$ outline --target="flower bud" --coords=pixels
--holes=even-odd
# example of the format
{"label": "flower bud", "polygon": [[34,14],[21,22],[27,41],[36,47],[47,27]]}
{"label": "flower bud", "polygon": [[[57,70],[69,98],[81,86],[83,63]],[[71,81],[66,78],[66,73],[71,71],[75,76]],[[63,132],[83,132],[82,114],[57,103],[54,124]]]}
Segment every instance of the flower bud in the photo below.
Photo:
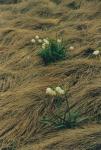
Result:
{"label": "flower bud", "polygon": [[66,94],[64,93],[66,92],[62,89],[60,88],[62,87],[56,87],[55,91],[59,94],[62,95]]}
{"label": "flower bud", "polygon": [[36,42],[35,39],[31,39],[31,42],[34,43]]}
{"label": "flower bud", "polygon": [[52,89],[51,88],[47,88],[46,91],[46,93],[47,95],[56,96],[56,92]]}
{"label": "flower bud", "polygon": [[38,41],[39,38],[38,34],[37,36],[36,34],[35,39],[37,39]]}
{"label": "flower bud", "polygon": [[100,54],[100,51],[99,50],[95,50],[93,53],[93,55],[97,55],[96,56]]}
{"label": "flower bud", "polygon": [[74,50],[74,47],[72,46],[69,47],[70,50]]}

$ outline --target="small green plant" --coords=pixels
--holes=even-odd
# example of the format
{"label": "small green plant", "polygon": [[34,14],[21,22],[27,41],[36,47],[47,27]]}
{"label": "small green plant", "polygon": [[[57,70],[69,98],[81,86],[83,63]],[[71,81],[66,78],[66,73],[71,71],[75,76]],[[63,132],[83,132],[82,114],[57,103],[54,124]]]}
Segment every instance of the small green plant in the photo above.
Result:
{"label": "small green plant", "polygon": [[94,116],[96,122],[101,124],[101,114],[96,114],[96,116]]}
{"label": "small green plant", "polygon": [[74,1],[71,2],[66,6],[72,9],[76,9],[80,8],[81,4],[81,0],[80,3],[78,3]]}
{"label": "small green plant", "polygon": [[2,148],[2,150],[4,149],[5,150],[17,150],[17,146],[15,141],[12,141],[10,145],[7,147]]}
{"label": "small green plant", "polygon": [[[74,112],[70,110],[69,102],[68,97],[68,96],[67,92],[60,87],[56,87],[54,91],[52,88],[47,88],[46,90],[46,94],[48,94],[49,98],[48,107],[47,105],[48,110],[46,114],[43,117],[41,121],[43,124],[53,126],[58,129],[65,128],[72,128],[76,126],[77,126],[79,116],[78,112]],[[65,103],[65,107],[63,110],[62,106],[64,106],[61,104]]]}
{"label": "small green plant", "polygon": [[63,1],[61,0],[50,0],[53,2],[57,4],[59,4]]}
{"label": "small green plant", "polygon": [[49,64],[53,62],[55,62],[59,60],[63,60],[66,56],[66,50],[65,46],[61,40],[60,39],[56,40],[50,39],[52,40],[47,40],[42,44],[42,48],[40,52],[39,53],[39,54],[43,60],[45,64],[45,65]]}

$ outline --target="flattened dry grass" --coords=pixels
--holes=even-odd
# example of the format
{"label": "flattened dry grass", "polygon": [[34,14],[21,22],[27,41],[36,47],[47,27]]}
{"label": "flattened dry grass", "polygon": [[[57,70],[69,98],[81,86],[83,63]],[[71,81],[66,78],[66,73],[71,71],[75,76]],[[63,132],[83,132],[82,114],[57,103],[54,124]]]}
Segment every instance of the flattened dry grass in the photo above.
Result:
{"label": "flattened dry grass", "polygon": [[[45,0],[37,2],[38,1],[33,2],[29,1],[24,2],[14,5],[6,5],[0,6],[0,51],[0,148],[6,147],[12,144],[12,143],[16,143],[16,147],[41,139],[47,132],[51,131],[51,128],[43,126],[40,122],[40,119],[46,110],[45,101],[47,98],[45,95],[45,88],[49,86],[62,85],[60,84],[70,86],[69,93],[70,105],[71,109],[79,109],[81,116],[92,116],[96,121],[96,117],[101,114],[101,60],[96,58],[84,58],[81,54],[82,51],[89,46],[94,48],[100,47],[100,29],[99,8],[100,4],[95,6],[95,1],[91,2],[87,2],[87,11],[84,10],[86,6],[82,4],[81,8],[76,10],[72,10],[66,6],[67,2],[69,3],[71,1],[63,1],[57,6],[55,3]],[[45,67],[43,63],[37,55],[38,48],[31,44],[30,40],[37,34],[42,37],[63,37],[67,42],[67,47],[74,45],[75,49],[71,53],[70,59],[58,62]],[[48,15],[44,15],[44,11],[39,17],[37,11],[41,8],[46,9],[52,11]],[[67,130],[66,133],[69,137],[71,141],[71,147],[74,146],[72,136],[75,133]],[[97,138],[96,134],[98,131],[100,135],[100,124],[98,130],[98,125],[94,126],[95,139],[95,143]],[[76,132],[79,141],[81,137],[78,133],[81,133],[83,138],[84,132],[79,128]],[[66,138],[64,143],[62,139],[62,146],[66,149],[65,143],[68,143],[68,138]],[[48,143],[44,148],[47,149],[55,148]],[[57,143],[57,148],[61,147],[59,143],[55,139],[55,143]],[[77,148],[83,144],[78,142],[76,144]],[[45,25],[45,28],[40,28],[40,23]],[[82,24],[88,28],[82,29]],[[91,128],[86,128],[86,134],[90,129]],[[89,139],[88,136],[82,140]],[[54,137],[51,143],[55,144],[54,143]],[[63,131],[63,138],[65,138],[65,135]],[[46,28],[47,22],[49,29]],[[57,133],[53,132],[54,136]],[[93,130],[89,133],[92,134]],[[43,147],[39,148],[43,150]],[[61,139],[58,141],[61,142]],[[37,145],[34,146],[38,147]]]}

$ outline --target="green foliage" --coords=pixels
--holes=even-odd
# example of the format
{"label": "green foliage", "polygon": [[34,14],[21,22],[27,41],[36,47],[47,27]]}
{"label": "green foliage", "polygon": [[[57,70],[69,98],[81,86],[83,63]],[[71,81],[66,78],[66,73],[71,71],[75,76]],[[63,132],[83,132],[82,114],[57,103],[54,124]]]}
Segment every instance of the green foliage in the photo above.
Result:
{"label": "green foliage", "polygon": [[98,123],[101,123],[101,114],[96,114],[98,115],[94,116],[95,117],[95,121]]}
{"label": "green foliage", "polygon": [[64,117],[63,113],[62,116],[58,114],[59,115],[53,114],[55,115],[51,114],[53,115],[47,115],[42,118],[41,122],[45,125],[53,126],[53,127],[57,129],[72,128],[76,127],[79,122],[78,123],[79,114],[74,112],[71,112],[70,118],[68,114],[68,116],[65,120]]}
{"label": "green foliage", "polygon": [[99,50],[101,53],[101,47],[98,47],[97,50]]}
{"label": "green foliage", "polygon": [[71,110],[70,117],[66,118],[67,126],[67,127],[72,128],[76,126],[77,126],[78,122],[79,114],[78,112],[72,112]]}
{"label": "green foliage", "polygon": [[[53,101],[53,98],[52,100],[53,104],[50,106],[49,107],[47,114],[45,114],[45,117],[44,115],[41,121],[44,125],[52,126],[57,129],[70,128],[74,128],[79,122],[79,113],[75,111],[70,110],[68,98],[65,94],[64,96],[55,96]],[[63,103],[65,104],[65,108],[63,110]],[[51,100],[48,101],[50,102]],[[49,103],[47,104],[50,105]]]}
{"label": "green foliage", "polygon": [[47,44],[45,48],[41,49],[41,52],[40,50],[39,54],[43,60],[45,64],[45,65],[49,64],[53,62],[55,62],[59,60],[63,60],[64,59],[66,55],[66,51],[65,46],[62,42],[60,43],[56,41],[58,40],[49,40],[49,44]]}
{"label": "green foliage", "polygon": [[12,141],[12,142],[9,146],[4,148],[4,150],[16,150],[17,148],[16,142]]}
{"label": "green foliage", "polygon": [[73,1],[71,2],[66,6],[72,9],[76,9],[80,8],[81,2],[79,3],[75,3],[77,2]]}
{"label": "green foliage", "polygon": [[62,98],[58,96],[55,100],[55,102],[54,102],[56,107],[59,108],[61,107],[62,103]]}
{"label": "green foliage", "polygon": [[60,4],[62,0],[50,0],[57,4]]}

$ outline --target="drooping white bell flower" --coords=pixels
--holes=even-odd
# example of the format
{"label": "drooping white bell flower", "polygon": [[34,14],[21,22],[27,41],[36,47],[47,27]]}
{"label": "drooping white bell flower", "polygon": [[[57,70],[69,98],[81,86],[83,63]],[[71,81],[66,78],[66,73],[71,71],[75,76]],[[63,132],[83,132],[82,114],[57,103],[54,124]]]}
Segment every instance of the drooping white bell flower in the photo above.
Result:
{"label": "drooping white bell flower", "polygon": [[47,94],[51,93],[52,89],[51,88],[47,88],[46,90],[46,94]]}
{"label": "drooping white bell flower", "polygon": [[34,43],[37,41],[35,39],[31,39],[31,42]]}
{"label": "drooping white bell flower", "polygon": [[42,45],[42,49],[45,49],[46,47],[46,43],[43,43]]}
{"label": "drooping white bell flower", "polygon": [[52,89],[51,88],[47,88],[46,91],[46,93],[47,95],[56,96],[56,92]]}
{"label": "drooping white bell flower", "polygon": [[55,91],[59,94],[62,95],[66,94],[65,93],[65,91],[60,87],[56,87]]}
{"label": "drooping white bell flower", "polygon": [[57,42],[60,43],[62,42],[61,39],[57,39]]}
{"label": "drooping white bell flower", "polygon": [[56,96],[56,92],[54,91],[52,91],[51,94],[52,96]]}
{"label": "drooping white bell flower", "polygon": [[56,87],[55,91],[56,89],[56,91],[61,90],[62,90],[61,87]]}
{"label": "drooping white bell flower", "polygon": [[38,34],[37,36],[36,34],[35,39],[37,39],[38,41],[39,38]]}
{"label": "drooping white bell flower", "polygon": [[96,56],[100,54],[100,51],[99,50],[95,50],[93,53],[93,55],[95,55]]}
{"label": "drooping white bell flower", "polygon": [[43,42],[47,44],[49,44],[49,41],[47,39],[43,39]]}
{"label": "drooping white bell flower", "polygon": [[38,39],[38,42],[41,43],[42,43],[42,39]]}
{"label": "drooping white bell flower", "polygon": [[69,47],[70,50],[74,50],[74,47],[72,46]]}

